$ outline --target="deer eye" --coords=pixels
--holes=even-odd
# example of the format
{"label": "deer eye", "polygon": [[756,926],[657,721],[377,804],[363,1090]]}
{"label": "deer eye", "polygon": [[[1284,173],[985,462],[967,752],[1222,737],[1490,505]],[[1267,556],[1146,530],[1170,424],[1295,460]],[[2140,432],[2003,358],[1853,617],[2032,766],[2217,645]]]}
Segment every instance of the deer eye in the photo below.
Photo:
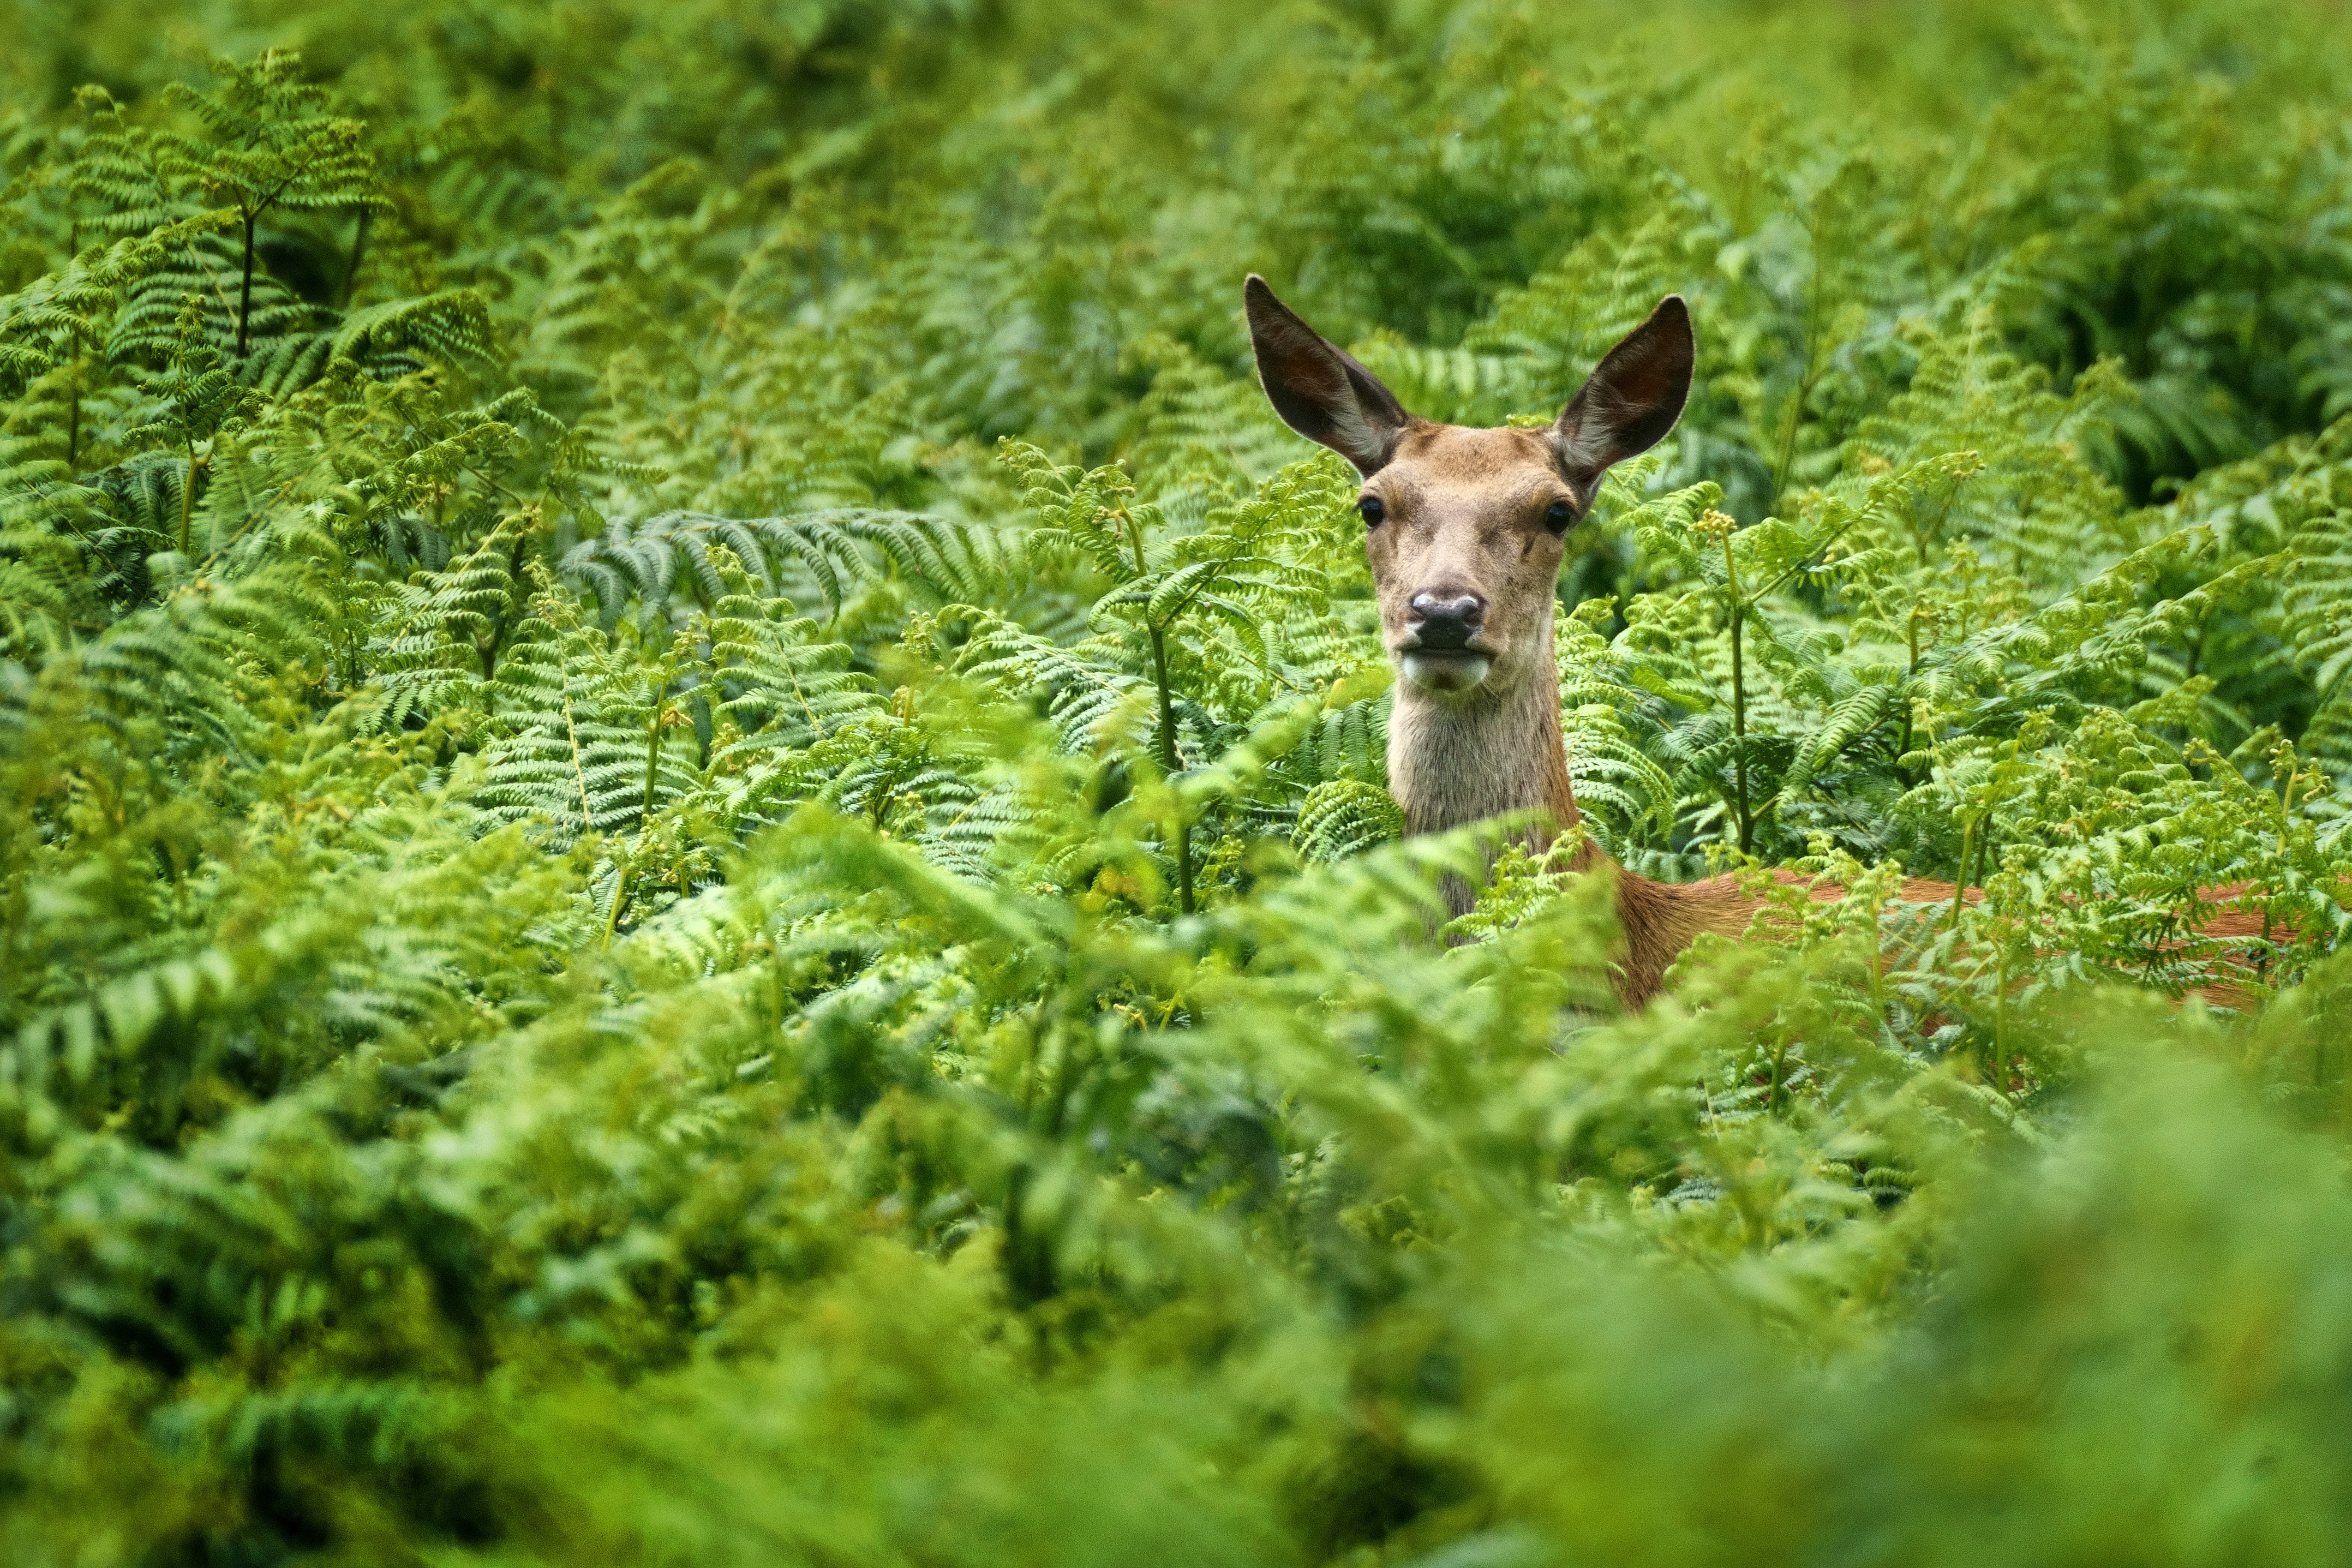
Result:
{"label": "deer eye", "polygon": [[1364,496],[1357,503],[1357,509],[1363,518],[1367,528],[1376,528],[1385,519],[1385,506],[1378,497]]}
{"label": "deer eye", "polygon": [[1577,511],[1573,503],[1565,500],[1558,500],[1549,504],[1544,514],[1545,526],[1555,534],[1563,534],[1577,520]]}

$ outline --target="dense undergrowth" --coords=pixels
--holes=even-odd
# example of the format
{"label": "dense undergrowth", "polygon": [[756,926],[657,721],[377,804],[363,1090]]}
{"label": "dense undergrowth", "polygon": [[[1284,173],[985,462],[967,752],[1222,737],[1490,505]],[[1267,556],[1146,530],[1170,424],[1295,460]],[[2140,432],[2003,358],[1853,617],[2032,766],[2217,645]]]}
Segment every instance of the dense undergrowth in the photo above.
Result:
{"label": "dense undergrowth", "polygon": [[[23,4],[0,82],[0,1552],[10,1563],[549,1562],[1586,1563],[2335,1562],[2352,1530],[2352,1205],[2343,1140],[2352,717],[2352,178],[2338,7],[1633,5],[437,3]],[[1649,875],[1796,863],[1853,891],[1686,959],[1666,1000],[1617,1016],[1606,888],[1507,852],[1480,909],[1435,941],[1438,879],[1478,868],[1491,837],[1402,841],[1382,784],[1386,687],[1348,471],[1284,431],[1255,389],[1237,306],[1254,268],[1428,416],[1486,424],[1554,412],[1601,351],[1670,289],[1693,300],[1700,384],[1675,439],[1614,479],[1562,574],[1559,651],[1573,772],[1594,833]],[[1921,910],[1890,901],[1898,873],[1981,884],[1983,902]],[[2195,932],[2221,901],[2268,933],[2222,952]]]}

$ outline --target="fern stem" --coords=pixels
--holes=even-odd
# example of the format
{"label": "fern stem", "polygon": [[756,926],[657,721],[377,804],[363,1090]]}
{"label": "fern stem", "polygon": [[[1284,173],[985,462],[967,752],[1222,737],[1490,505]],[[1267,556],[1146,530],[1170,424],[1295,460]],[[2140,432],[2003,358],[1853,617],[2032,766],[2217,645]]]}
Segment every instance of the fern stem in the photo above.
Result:
{"label": "fern stem", "polygon": [[247,352],[251,297],[255,254],[255,226],[257,214],[247,210],[243,220],[242,277],[236,353],[241,359]]}
{"label": "fern stem", "polygon": [[[81,417],[82,374],[86,340],[78,323],[71,331],[74,350],[69,397],[67,465],[69,473],[77,471]],[[79,223],[78,217],[70,221],[68,254],[69,262],[79,254]]]}
{"label": "fern stem", "polygon": [[628,876],[625,868],[615,865],[615,886],[601,945],[608,949],[612,940],[617,930],[617,924],[627,900]]}
{"label": "fern stem", "polygon": [[2010,989],[2007,983],[2009,962],[2009,945],[2003,942],[1997,963],[1994,1031],[1994,1048],[1997,1071],[2000,1075],[1997,1085],[2004,1093],[2010,1092],[2009,1084],[2011,1058],[2006,1028]]}
{"label": "fern stem", "polygon": [[[1163,627],[1158,625],[1146,625],[1152,652],[1159,715],[1157,747],[1164,776],[1172,782],[1178,770],[1172,694],[1167,669]],[[1189,915],[1196,911],[1190,851],[1190,827],[1183,816],[1181,800],[1177,803],[1173,848],[1177,866],[1181,912]],[[1141,522],[1124,503],[1115,512],[1131,545],[1138,579],[1146,574],[1148,568]]]}
{"label": "fern stem", "polygon": [[1730,614],[1735,738],[1735,772],[1739,824],[1738,847],[1743,855],[1752,851],[1754,819],[1751,812],[1746,761],[1746,729],[1742,624],[1745,605],[1741,600],[1730,533],[1727,531],[1723,537]]}
{"label": "fern stem", "polygon": [[2282,784],[2280,831],[2278,837],[2278,852],[2283,857],[2287,853],[2296,782],[2299,772],[2299,761],[2291,758],[2290,765]]}
{"label": "fern stem", "polygon": [[1931,528],[1915,530],[1915,542],[1921,569],[1926,570],[1930,563],[1930,544],[1940,538],[1950,511],[1960,480],[1955,479],[1947,485],[1942,504]]}
{"label": "fern stem", "polygon": [[563,699],[563,709],[572,759],[573,763],[583,816],[583,835],[593,829],[593,813],[590,803],[590,793],[584,773],[584,765],[570,692],[566,689]]}
{"label": "fern stem", "polygon": [[1182,913],[1189,915],[1194,912],[1195,903],[1190,849],[1190,826],[1180,815],[1176,826],[1175,847],[1179,876],[1180,908]]}
{"label": "fern stem", "polygon": [[[1172,695],[1167,670],[1163,631],[1156,626],[1149,628],[1159,705],[1158,749],[1164,775],[1172,783],[1178,770]],[[1180,909],[1187,916],[1196,911],[1190,852],[1190,833],[1180,799],[1176,805],[1174,852],[1178,869]]]}
{"label": "fern stem", "polygon": [[1965,823],[1963,840],[1956,871],[1955,890],[1951,918],[1952,928],[1957,929],[1965,892],[1969,861],[1975,839],[1976,823],[1973,818]]}
{"label": "fern stem", "polygon": [[189,554],[192,547],[192,506],[199,459],[191,442],[188,450],[187,465],[184,479],[180,512],[178,549],[184,557]]}
{"label": "fern stem", "polygon": [[1920,607],[1915,605],[1906,625],[1909,657],[1905,681],[1906,692],[1901,734],[1895,753],[1897,775],[1908,783],[1908,773],[1899,760],[1912,751],[1915,733],[1916,700],[1907,694],[1910,683],[1916,679],[1919,663],[1919,633]]}
{"label": "fern stem", "polygon": [[74,335],[75,349],[69,384],[67,467],[69,474],[78,473],[79,439],[82,420],[83,340],[78,330]]}
{"label": "fern stem", "polygon": [[649,721],[643,802],[640,817],[649,819],[653,813],[658,760],[660,715],[657,710],[653,719]]}
{"label": "fern stem", "polygon": [[656,784],[660,735],[667,682],[664,681],[656,690],[649,719],[641,817],[649,820],[653,814]]}

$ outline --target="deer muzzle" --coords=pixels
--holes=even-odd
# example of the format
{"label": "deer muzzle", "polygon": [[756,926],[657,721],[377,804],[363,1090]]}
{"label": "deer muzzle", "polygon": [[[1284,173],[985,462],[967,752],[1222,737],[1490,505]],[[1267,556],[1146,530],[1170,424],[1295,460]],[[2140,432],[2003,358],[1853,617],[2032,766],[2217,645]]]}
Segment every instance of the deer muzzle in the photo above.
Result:
{"label": "deer muzzle", "polygon": [[1423,689],[1448,694],[1465,692],[1481,684],[1492,668],[1493,649],[1481,641],[1486,603],[1475,594],[1447,595],[1423,593],[1412,597],[1407,637],[1398,649],[1404,678]]}

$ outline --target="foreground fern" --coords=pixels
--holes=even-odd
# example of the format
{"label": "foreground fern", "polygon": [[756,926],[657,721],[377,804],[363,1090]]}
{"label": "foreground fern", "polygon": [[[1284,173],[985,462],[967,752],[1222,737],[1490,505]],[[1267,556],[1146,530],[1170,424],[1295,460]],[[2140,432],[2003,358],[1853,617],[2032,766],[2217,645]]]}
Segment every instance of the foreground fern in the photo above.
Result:
{"label": "foreground fern", "polygon": [[[0,106],[0,1551],[11,1563],[641,1560],[1328,1563],[2334,1561],[2343,1531],[2345,971],[2352,728],[2352,316],[2330,17],[2293,5],[2046,15],[1993,0],[1894,21],[1601,6],[1574,39],[1538,7],[1234,7],[1165,16],[1060,5],[635,6],[18,8]],[[1693,296],[1701,384],[1673,446],[1612,480],[1564,570],[1557,627],[1570,768],[1590,830],[1646,876],[1795,865],[1850,889],[1690,954],[1656,1007],[1617,1015],[1606,889],[1507,844],[1514,824],[1406,841],[1383,776],[1389,686],[1348,474],[1264,415],[1231,299],[1247,264],[1282,275],[1419,409],[1480,423],[1537,414],[1664,289]],[[2223,889],[2264,934],[2203,944],[2200,889]],[[1904,872],[1981,890],[1932,911],[1894,903]],[[196,68],[163,37],[256,53]],[[1449,878],[1486,890],[1449,923]]]}

